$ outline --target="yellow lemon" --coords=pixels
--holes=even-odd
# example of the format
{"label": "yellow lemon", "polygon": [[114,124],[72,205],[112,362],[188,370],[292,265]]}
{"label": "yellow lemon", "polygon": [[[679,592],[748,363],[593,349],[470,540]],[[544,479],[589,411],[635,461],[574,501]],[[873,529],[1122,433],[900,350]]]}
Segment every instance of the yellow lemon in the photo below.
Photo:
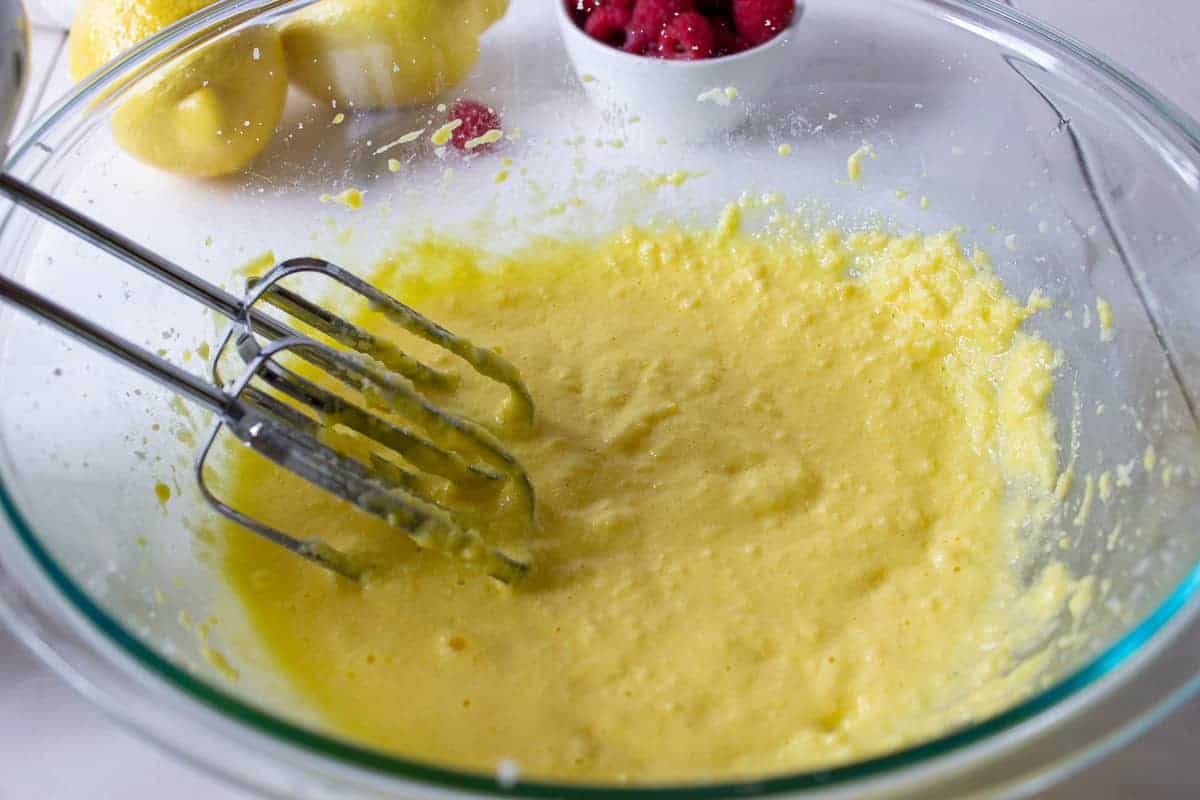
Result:
{"label": "yellow lemon", "polygon": [[508,0],[326,0],[300,12],[283,27],[283,40],[292,79],[313,96],[366,108],[408,106],[427,102],[466,78],[479,56],[479,36],[506,12]]}
{"label": "yellow lemon", "polygon": [[[272,27],[256,26],[228,35],[158,70],[131,90],[113,116],[113,133],[118,144],[137,159],[166,170],[191,176],[214,176],[238,172],[250,164],[269,143],[283,110],[287,89],[286,61],[279,35]],[[84,0],[76,15],[69,46],[70,70],[75,79],[83,77],[131,46],[169,24],[209,4],[212,0]]]}

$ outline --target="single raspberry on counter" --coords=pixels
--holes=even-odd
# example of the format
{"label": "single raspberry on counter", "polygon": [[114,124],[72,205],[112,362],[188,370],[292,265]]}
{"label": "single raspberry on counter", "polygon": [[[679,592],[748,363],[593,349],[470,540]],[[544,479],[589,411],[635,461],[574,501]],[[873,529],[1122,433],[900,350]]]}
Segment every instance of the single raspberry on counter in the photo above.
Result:
{"label": "single raspberry on counter", "polygon": [[623,47],[629,37],[627,30],[632,18],[632,10],[615,5],[597,7],[588,17],[584,25],[584,31],[592,38],[617,48]]}
{"label": "single raspberry on counter", "polygon": [[737,32],[743,41],[750,47],[757,46],[771,39],[790,24],[794,16],[796,8],[796,0],[732,0],[732,16]]}
{"label": "single raspberry on counter", "polygon": [[712,24],[703,14],[696,12],[686,12],[675,17],[667,23],[660,38],[660,53],[664,58],[674,60],[695,60],[711,58],[715,53],[717,42],[717,36]]}
{"label": "single raspberry on counter", "polygon": [[[448,121],[462,120],[462,124],[452,132],[452,144],[459,150],[467,150],[467,143],[482,136],[492,130],[499,130],[502,126],[502,121],[498,113],[491,108],[479,102],[470,100],[459,100],[452,105],[448,112]],[[480,151],[490,148],[490,143],[473,148],[473,151]]]}
{"label": "single raspberry on counter", "polygon": [[695,0],[636,0],[628,30],[629,39],[636,42],[643,47],[643,51],[655,51],[666,25],[674,18],[681,14],[695,11]]}

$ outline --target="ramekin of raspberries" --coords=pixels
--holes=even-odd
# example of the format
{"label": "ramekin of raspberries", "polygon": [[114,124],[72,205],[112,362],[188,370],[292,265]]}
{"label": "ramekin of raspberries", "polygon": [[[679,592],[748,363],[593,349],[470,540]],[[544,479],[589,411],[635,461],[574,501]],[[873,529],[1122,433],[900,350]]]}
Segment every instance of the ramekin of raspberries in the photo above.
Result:
{"label": "ramekin of raspberries", "polygon": [[770,41],[791,24],[797,12],[796,0],[561,0],[577,25],[592,39],[631,54],[675,61],[694,61],[719,58],[744,52]]}
{"label": "ramekin of raspberries", "polygon": [[564,47],[584,92],[605,120],[630,131],[632,135],[676,142],[710,141],[734,132],[752,118],[768,119],[780,102],[776,85],[803,72],[805,63],[800,37],[794,36],[805,7],[801,0],[553,0]]}

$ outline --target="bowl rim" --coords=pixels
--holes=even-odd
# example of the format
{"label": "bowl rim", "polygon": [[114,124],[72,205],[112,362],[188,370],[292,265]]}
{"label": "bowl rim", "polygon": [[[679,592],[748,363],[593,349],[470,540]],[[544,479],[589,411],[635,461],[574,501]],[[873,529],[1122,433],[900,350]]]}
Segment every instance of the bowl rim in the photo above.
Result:
{"label": "bowl rim", "polygon": [[[1024,724],[1047,719],[1051,710],[1085,702],[1109,679],[1140,665],[1134,657],[1148,644],[1166,644],[1166,635],[1180,632],[1167,624],[1200,613],[1200,560],[1154,610],[1098,655],[1066,677],[1002,712],[897,751],[840,766],[748,780],[640,785],[560,783],[533,780],[504,785],[492,774],[450,768],[389,754],[279,718],[228,693],[223,688],[165,659],[90,598],[39,540],[6,483],[0,478],[0,522],[8,521],[24,551],[69,609],[90,624],[91,634],[183,697],[268,739],[345,767],[367,769],[373,776],[486,795],[517,797],[626,798],[634,796],[660,798],[748,796],[753,797],[851,788],[908,769],[927,768],[941,758],[967,755],[974,746],[994,743]],[[219,0],[143,41],[81,82],[68,95],[29,124],[10,147],[3,167],[11,171],[68,112],[99,103],[140,69],[155,65],[175,48],[272,12],[302,8],[319,0]],[[909,0],[967,15],[982,15],[1017,28],[1050,51],[1067,54],[1149,107],[1157,127],[1182,135],[1193,156],[1200,162],[1200,124],[1152,89],[1081,42],[996,0]],[[1193,680],[1173,696],[1200,689],[1200,680]],[[1140,718],[1125,724],[1126,729],[1150,723]],[[18,627],[22,638],[35,635]],[[704,62],[667,62],[693,66]]]}
{"label": "bowl rim", "polygon": [[642,54],[632,53],[608,45],[593,38],[577,25],[567,9],[566,4],[569,0],[552,0],[557,9],[556,14],[563,35],[568,36],[595,51],[603,53],[605,57],[631,65],[635,63],[661,65],[648,68],[681,71],[700,71],[737,62],[751,60],[788,43],[792,34],[802,19],[806,7],[803,0],[798,0],[795,14],[788,26],[778,32],[769,40],[739,52],[710,58],[691,60],[656,58]]}

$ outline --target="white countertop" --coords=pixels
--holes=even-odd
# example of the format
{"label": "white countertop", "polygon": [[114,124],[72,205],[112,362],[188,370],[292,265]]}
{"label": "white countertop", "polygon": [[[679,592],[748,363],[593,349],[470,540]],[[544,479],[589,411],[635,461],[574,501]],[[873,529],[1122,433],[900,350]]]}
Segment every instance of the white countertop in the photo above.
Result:
{"label": "white countertop", "polygon": [[[0,800],[75,800],[138,800],[163,797],[179,800],[249,800],[246,794],[223,786],[176,762],[114,724],[55,677],[0,628]],[[1200,118],[1200,42],[1200,1],[1187,0],[1017,0],[1014,4],[1100,49],[1137,74],[1192,114]],[[1145,799],[1200,797],[1200,703],[1198,699],[1128,748],[1049,793],[1054,798],[1098,800],[1135,797]],[[65,64],[65,32],[39,27],[34,33],[32,78],[19,126],[70,87]]]}

